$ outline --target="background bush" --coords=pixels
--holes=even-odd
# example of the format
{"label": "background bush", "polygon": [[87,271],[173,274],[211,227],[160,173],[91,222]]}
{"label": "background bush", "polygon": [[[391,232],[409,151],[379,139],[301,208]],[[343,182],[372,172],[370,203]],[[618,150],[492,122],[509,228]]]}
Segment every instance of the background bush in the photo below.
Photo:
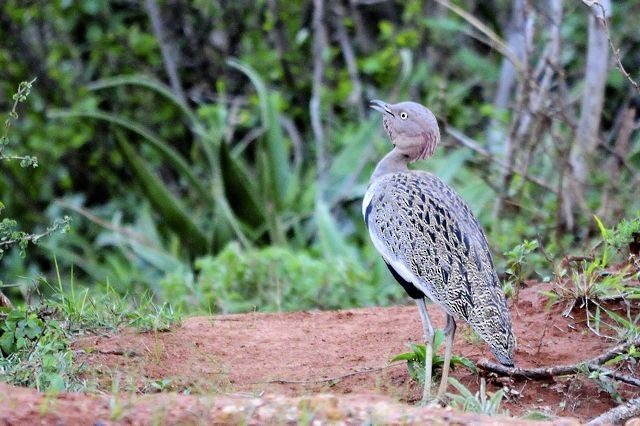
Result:
{"label": "background bush", "polygon": [[[380,131],[380,119],[366,110],[367,99],[414,100],[428,104],[443,124],[443,146],[434,159],[417,166],[432,171],[453,185],[470,204],[489,233],[500,271],[506,268],[501,254],[525,240],[536,240],[551,254],[570,252],[598,233],[590,216],[596,212],[608,227],[639,210],[638,177],[640,146],[636,127],[624,134],[626,111],[637,121],[638,93],[615,67],[608,67],[598,147],[580,193],[585,202],[567,207],[566,183],[572,180],[566,159],[574,145],[584,81],[590,10],[580,2],[566,2],[559,17],[543,2],[523,2],[534,27],[526,69],[513,82],[506,107],[495,103],[504,58],[496,43],[507,40],[514,7],[522,1],[456,1],[463,14],[432,1],[382,2],[325,1],[322,12],[310,1],[159,1],[143,2],[92,0],[79,2],[6,0],[0,12],[0,111],[10,111],[12,94],[21,81],[38,78],[11,135],[16,153],[37,156],[41,167],[26,171],[16,162],[1,162],[0,189],[4,217],[19,218],[20,229],[37,232],[67,214],[73,217],[73,231],[44,240],[26,257],[10,251],[0,263],[0,279],[13,286],[5,290],[15,301],[32,293],[39,274],[52,279],[54,256],[66,275],[74,268],[76,281],[88,286],[107,283],[122,294],[149,290],[159,298],[174,297],[187,309],[228,312],[385,304],[403,297],[369,243],[360,214],[360,201],[375,163],[389,148]],[[610,24],[612,42],[620,48],[623,65],[637,81],[640,51],[634,16],[640,9],[634,1],[615,2]],[[557,17],[560,25],[561,51],[539,110],[526,101],[540,82]],[[533,125],[520,139],[513,136],[529,111]],[[474,149],[458,145],[451,129],[473,139]],[[519,142],[516,156],[504,152],[504,140]],[[158,8],[160,31],[152,25],[155,12],[149,4]],[[506,174],[499,161],[516,169]],[[624,135],[627,149],[616,151]],[[526,179],[535,176],[549,188]]]}

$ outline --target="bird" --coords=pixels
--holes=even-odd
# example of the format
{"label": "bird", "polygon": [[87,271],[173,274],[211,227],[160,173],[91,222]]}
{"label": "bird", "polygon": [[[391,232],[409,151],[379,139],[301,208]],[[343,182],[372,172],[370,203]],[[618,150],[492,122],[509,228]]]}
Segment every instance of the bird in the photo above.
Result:
{"label": "bird", "polygon": [[452,347],[456,329],[456,320],[465,320],[487,344],[498,361],[505,366],[513,367],[516,342],[506,299],[493,264],[492,257],[484,231],[469,207],[455,190],[433,174],[426,171],[409,169],[407,164],[432,157],[440,139],[440,131],[434,114],[427,107],[415,102],[403,102],[391,104],[376,99],[370,101],[370,107],[382,113],[383,126],[394,147],[375,167],[363,199],[362,212],[371,240],[393,276],[417,304],[423,328],[426,351],[423,402],[431,401],[432,362],[434,330],[427,311],[426,298],[440,306],[446,312],[444,365],[436,399],[441,401],[446,391]]}

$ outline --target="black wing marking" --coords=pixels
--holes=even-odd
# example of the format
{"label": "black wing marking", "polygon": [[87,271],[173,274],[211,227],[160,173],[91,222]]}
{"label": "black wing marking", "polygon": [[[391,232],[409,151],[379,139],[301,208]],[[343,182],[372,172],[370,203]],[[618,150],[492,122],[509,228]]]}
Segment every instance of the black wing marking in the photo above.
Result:
{"label": "black wing marking", "polygon": [[385,261],[385,263],[393,276],[398,282],[403,287],[410,297],[414,299],[418,299],[426,297],[425,294],[411,283],[405,280],[390,264]]}

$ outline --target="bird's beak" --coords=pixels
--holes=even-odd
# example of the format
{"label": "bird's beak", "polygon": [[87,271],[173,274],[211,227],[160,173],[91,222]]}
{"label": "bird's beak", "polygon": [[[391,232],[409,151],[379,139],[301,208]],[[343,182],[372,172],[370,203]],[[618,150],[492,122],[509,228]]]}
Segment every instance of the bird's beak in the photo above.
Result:
{"label": "bird's beak", "polygon": [[394,115],[390,109],[388,104],[380,100],[372,100],[368,103],[371,108],[381,112],[384,113],[394,116]]}

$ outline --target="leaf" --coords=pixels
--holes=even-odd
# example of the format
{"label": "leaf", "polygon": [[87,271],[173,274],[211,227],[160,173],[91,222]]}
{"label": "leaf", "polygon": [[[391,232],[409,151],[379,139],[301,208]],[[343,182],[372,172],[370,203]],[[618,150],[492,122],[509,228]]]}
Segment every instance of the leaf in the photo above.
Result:
{"label": "leaf", "polygon": [[197,176],[193,173],[192,168],[180,154],[171,147],[168,143],[157,136],[149,129],[136,122],[120,116],[98,110],[90,111],[71,111],[56,110],[48,112],[51,118],[68,117],[91,118],[105,121],[119,126],[131,131],[141,136],[164,158],[174,167],[176,171],[180,174],[198,191],[199,195],[205,199],[209,205],[213,205],[215,201],[210,192],[204,186]]}
{"label": "leaf", "polygon": [[0,338],[0,347],[5,354],[12,354],[15,350],[14,331],[5,331]]}
{"label": "leaf", "polygon": [[234,212],[241,220],[255,228],[263,224],[265,220],[266,212],[265,214],[264,203],[260,201],[260,193],[259,188],[240,159],[232,156],[227,143],[222,143],[220,147],[220,172],[223,178],[225,195],[230,205]]}
{"label": "leaf", "polygon": [[213,158],[212,143],[209,133],[192,109],[179,98],[175,94],[171,88],[152,77],[138,74],[126,76],[117,76],[98,80],[88,85],[89,90],[97,90],[124,85],[135,85],[147,88],[152,90],[163,96],[179,108],[188,120],[190,128],[196,136],[196,140],[211,163],[211,159]]}
{"label": "leaf", "polygon": [[455,365],[459,365],[458,364],[463,366],[475,374],[479,374],[475,365],[472,361],[465,357],[454,355],[451,358],[452,368],[454,364]]}
{"label": "leaf", "polygon": [[245,74],[251,81],[257,91],[260,105],[262,125],[267,129],[266,138],[266,147],[268,163],[268,172],[270,176],[270,189],[274,197],[274,201],[279,209],[283,206],[290,182],[295,176],[290,171],[289,154],[284,136],[279,120],[277,108],[277,99],[274,93],[269,92],[263,80],[255,70],[248,65],[235,59],[228,59],[227,64]]}
{"label": "leaf", "polygon": [[138,74],[132,75],[115,76],[98,80],[87,85],[88,90],[97,90],[124,85],[135,85],[148,88],[153,90],[165,97],[177,106],[189,120],[192,125],[198,125],[199,121],[193,111],[175,95],[171,88],[152,77]]}
{"label": "leaf", "polygon": [[433,347],[433,353],[435,353],[441,345],[444,339],[444,334],[443,330],[439,329],[436,329],[434,334]]}
{"label": "leaf", "polygon": [[395,356],[395,357],[390,360],[390,364],[391,363],[399,361],[408,361],[413,360],[416,358],[416,354],[413,352],[407,352]]}
{"label": "leaf", "polygon": [[143,160],[120,133],[116,133],[116,139],[125,159],[130,165],[133,172],[150,202],[158,213],[171,228],[175,232],[185,240],[185,246],[192,248],[195,254],[202,254],[208,252],[209,242],[203,231],[193,222],[192,215],[176,197],[168,190],[164,184],[146,165]]}
{"label": "leaf", "polygon": [[475,399],[475,396],[463,385],[456,379],[453,377],[449,377],[448,382],[456,388],[461,395],[462,396],[466,399]]}
{"label": "leaf", "polygon": [[345,257],[353,259],[358,259],[357,253],[354,247],[347,242],[339,228],[337,223],[331,214],[326,204],[322,201],[318,201],[316,205],[316,209],[314,215],[318,233],[318,238],[320,242],[324,256],[329,257],[333,256],[338,257]]}

